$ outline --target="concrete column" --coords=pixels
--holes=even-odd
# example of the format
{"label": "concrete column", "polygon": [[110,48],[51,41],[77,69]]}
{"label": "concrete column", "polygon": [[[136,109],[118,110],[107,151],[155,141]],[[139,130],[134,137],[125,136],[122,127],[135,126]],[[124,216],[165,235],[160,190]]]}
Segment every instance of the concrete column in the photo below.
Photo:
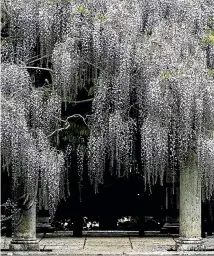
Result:
{"label": "concrete column", "polygon": [[201,226],[201,177],[197,167],[197,158],[194,154],[189,161],[180,168],[180,206],[179,221],[180,227],[179,236],[180,236],[176,244],[177,251],[189,251],[193,250],[193,251],[202,249]]}
{"label": "concrete column", "polygon": [[36,238],[36,204],[35,202],[29,210],[24,210],[20,219],[20,214],[16,216],[15,221],[15,226],[16,224],[14,231],[13,238],[10,244],[9,249],[13,251],[35,251],[39,250],[39,243]]}

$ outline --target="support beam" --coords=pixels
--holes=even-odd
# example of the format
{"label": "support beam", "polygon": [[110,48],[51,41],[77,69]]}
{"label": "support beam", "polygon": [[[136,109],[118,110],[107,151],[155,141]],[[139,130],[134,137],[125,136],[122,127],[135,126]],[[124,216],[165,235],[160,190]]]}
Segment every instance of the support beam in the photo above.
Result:
{"label": "support beam", "polygon": [[196,155],[193,155],[186,165],[181,166],[180,171],[180,210],[179,219],[180,225],[179,236],[180,236],[177,242],[176,247],[178,251],[190,251],[201,250],[203,246],[201,234],[201,177],[197,167],[197,159]]}
{"label": "support beam", "polygon": [[36,238],[36,204],[35,202],[29,210],[25,210],[23,211],[21,216],[16,216],[15,221],[15,227],[14,231],[13,238],[8,248],[12,251],[38,251],[39,249],[39,243]]}

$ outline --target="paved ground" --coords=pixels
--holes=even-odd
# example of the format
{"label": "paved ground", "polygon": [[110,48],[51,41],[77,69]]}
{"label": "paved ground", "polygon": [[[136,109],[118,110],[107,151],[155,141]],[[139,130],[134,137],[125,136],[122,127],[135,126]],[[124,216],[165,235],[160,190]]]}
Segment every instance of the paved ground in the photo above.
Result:
{"label": "paved ground", "polygon": [[41,234],[37,236],[40,243],[40,248],[44,251],[36,252],[18,252],[14,253],[7,251],[9,247],[10,238],[1,237],[1,249],[3,249],[0,255],[53,255],[83,255],[125,255],[143,255],[147,256],[154,255],[214,255],[214,236],[204,239],[205,246],[210,251],[202,252],[194,252],[182,254],[172,250],[175,248],[175,241],[176,237],[145,237],[141,238],[137,237],[87,237],[76,238],[69,236],[60,237],[48,236],[48,233],[45,237]]}

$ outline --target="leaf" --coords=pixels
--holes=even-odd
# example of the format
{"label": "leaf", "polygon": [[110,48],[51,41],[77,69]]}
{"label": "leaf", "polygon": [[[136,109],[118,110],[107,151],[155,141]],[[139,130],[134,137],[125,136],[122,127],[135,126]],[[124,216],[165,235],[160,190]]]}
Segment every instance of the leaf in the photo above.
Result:
{"label": "leaf", "polygon": [[102,23],[103,23],[109,20],[109,17],[102,15],[104,14],[98,13],[95,15],[95,19]]}
{"label": "leaf", "polygon": [[89,12],[84,6],[80,6],[77,8],[77,12],[78,12],[83,15],[87,15]]}
{"label": "leaf", "polygon": [[214,45],[214,30],[210,30],[209,33],[209,35],[203,38],[202,42],[202,46],[205,46]]}
{"label": "leaf", "polygon": [[208,69],[208,75],[214,76],[214,69]]}
{"label": "leaf", "polygon": [[170,73],[164,73],[160,75],[161,79],[170,79],[172,76],[172,74]]}

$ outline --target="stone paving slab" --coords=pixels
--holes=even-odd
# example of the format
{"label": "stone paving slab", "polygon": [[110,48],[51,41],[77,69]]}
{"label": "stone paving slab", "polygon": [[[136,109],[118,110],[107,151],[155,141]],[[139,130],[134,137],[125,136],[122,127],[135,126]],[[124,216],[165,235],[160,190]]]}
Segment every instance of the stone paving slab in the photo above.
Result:
{"label": "stone paving slab", "polygon": [[73,246],[79,246],[77,247],[82,246],[82,248],[85,240],[85,238],[83,237],[79,238],[67,237],[51,238],[48,238],[44,237],[46,238],[42,238],[40,242],[40,245],[56,245]]}
{"label": "stone paving slab", "polygon": [[212,248],[214,251],[214,236],[211,236],[204,239],[204,244],[206,248]]}
{"label": "stone paving slab", "polygon": [[85,241],[84,252],[87,253],[93,252],[100,253],[98,252],[107,253],[111,252],[118,253],[131,252],[132,248],[131,249],[131,244],[129,238],[125,237],[121,238],[112,238],[114,237],[107,238],[87,237]]}
{"label": "stone paving slab", "polygon": [[83,247],[79,246],[81,247],[64,246],[56,245],[40,245],[41,250],[45,250],[58,251],[75,251],[73,250],[78,251],[83,250]]}
{"label": "stone paving slab", "polygon": [[153,245],[170,244],[174,244],[175,242],[173,238],[169,237],[144,237],[142,238],[130,237],[130,239],[133,245],[134,244],[149,244]]}
{"label": "stone paving slab", "polygon": [[3,236],[5,237],[1,237],[1,249],[8,248],[9,248],[9,244],[11,240],[12,239],[7,237]]}
{"label": "stone paving slab", "polygon": [[44,256],[48,255],[53,256],[60,256],[58,255],[68,256],[108,256],[112,255],[117,256],[129,256],[127,255],[134,256],[164,256],[171,255],[182,256],[186,255],[193,256],[214,256],[214,252],[164,252],[156,251],[154,252],[144,252],[140,253],[136,252],[130,253],[119,253],[115,252],[103,253],[96,254],[98,253],[86,253],[66,252],[20,252],[2,252],[1,256]]}
{"label": "stone paving slab", "polygon": [[123,245],[117,245],[113,246],[109,245],[105,246],[90,246],[86,245],[84,248],[85,251],[103,251],[101,250],[106,251],[110,251],[108,250],[115,251],[125,251],[130,249],[130,250],[132,249],[130,245],[125,246]]}
{"label": "stone paving slab", "polygon": [[103,246],[107,245],[118,246],[126,245],[130,246],[130,242],[129,238],[126,237],[122,238],[99,238],[91,237],[87,237],[86,241],[86,245],[89,246],[94,246],[98,245]]}
{"label": "stone paving slab", "polygon": [[175,242],[173,238],[159,237],[145,237],[141,238],[130,238],[133,250],[138,251],[164,251],[162,250],[166,251],[171,249],[175,249]]}
{"label": "stone paving slab", "polygon": [[[49,255],[56,256],[54,255],[75,256],[82,255],[89,256],[100,255],[104,256],[115,255],[131,255],[135,256],[140,255],[150,256],[163,255],[196,255],[200,256],[205,255],[214,256],[214,242],[214,237],[209,237],[204,239],[204,243],[207,248],[213,251],[197,252],[183,252],[167,251],[175,247],[175,243],[174,238],[170,237],[141,237],[143,238],[135,237],[112,237],[108,238],[104,237],[83,237],[79,238],[71,237],[59,237],[47,238],[41,235],[38,239],[40,242],[40,246],[41,250],[46,250],[48,251],[32,252],[16,252],[2,251],[1,255],[7,256],[11,255],[30,255],[34,256],[45,255]],[[1,249],[8,249],[11,238],[1,237]]]}

